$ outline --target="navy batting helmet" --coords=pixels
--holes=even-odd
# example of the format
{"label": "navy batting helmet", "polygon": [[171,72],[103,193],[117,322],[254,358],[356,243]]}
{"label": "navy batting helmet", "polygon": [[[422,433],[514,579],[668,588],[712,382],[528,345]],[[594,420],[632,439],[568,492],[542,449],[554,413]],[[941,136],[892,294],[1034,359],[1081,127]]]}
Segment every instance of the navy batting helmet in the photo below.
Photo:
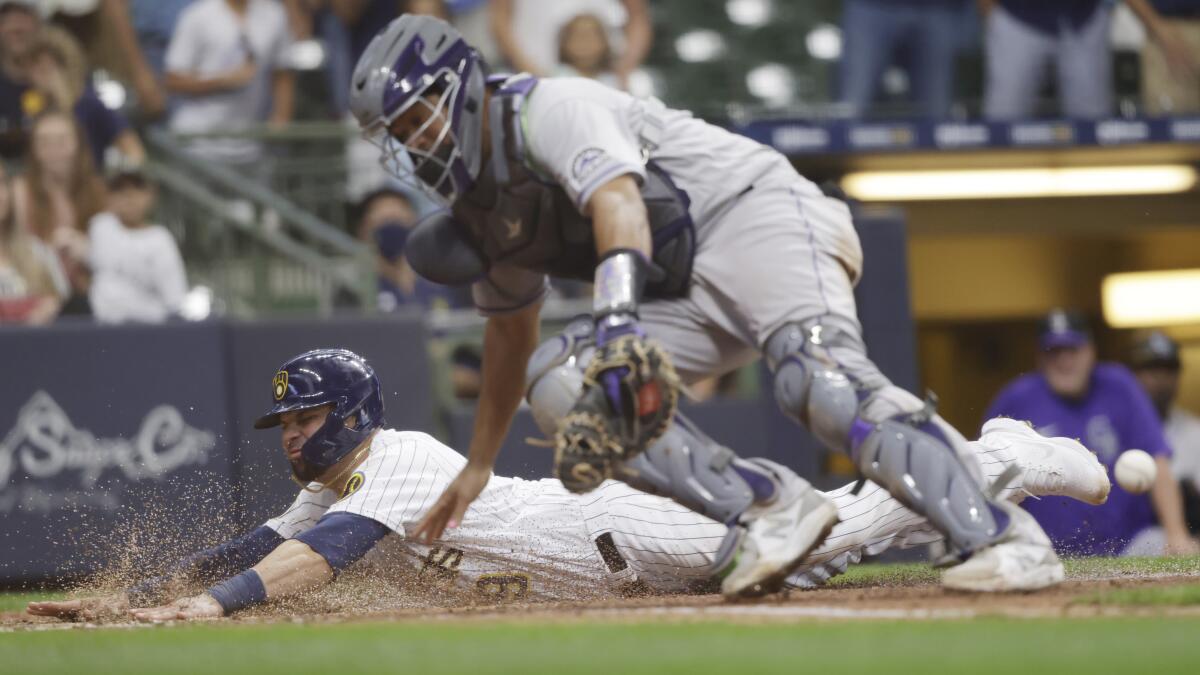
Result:
{"label": "navy batting helmet", "polygon": [[[430,16],[404,14],[393,21],[370,42],[360,58],[352,76],[350,106],[363,131],[364,137],[381,149],[381,164],[394,176],[404,182],[415,176],[417,185],[442,205],[449,205],[474,185],[482,166],[482,127],[486,68],[477,51],[449,24]],[[394,121],[407,110],[424,106],[423,124],[406,139],[395,139],[389,131]],[[423,145],[413,141],[431,135],[436,121],[442,122],[434,140]]]}
{"label": "navy batting helmet", "polygon": [[[272,392],[275,403],[267,414],[257,419],[254,425],[256,429],[272,428],[280,424],[279,417],[282,413],[333,404],[333,408],[323,426],[307,440],[301,451],[304,460],[318,467],[332,466],[348,454],[375,430],[384,424],[384,407],[380,385],[373,370],[361,356],[344,349],[319,349],[306,352],[285,362],[272,379]],[[355,420],[354,426],[346,426],[346,420],[353,416]]]}

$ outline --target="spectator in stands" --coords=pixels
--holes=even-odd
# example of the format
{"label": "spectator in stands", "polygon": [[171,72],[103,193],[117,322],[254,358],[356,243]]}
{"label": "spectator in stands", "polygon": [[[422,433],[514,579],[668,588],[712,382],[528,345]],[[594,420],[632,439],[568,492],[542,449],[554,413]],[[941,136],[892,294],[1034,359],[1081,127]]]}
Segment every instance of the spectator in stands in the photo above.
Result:
{"label": "spectator in stands", "polygon": [[385,313],[413,306],[428,309],[447,309],[467,306],[471,303],[462,290],[434,284],[420,277],[412,270],[404,256],[404,247],[409,233],[417,221],[416,213],[410,200],[400,191],[385,187],[368,194],[359,204],[358,238],[373,247],[377,257],[378,283],[378,310]]}
{"label": "spectator in stands", "polygon": [[91,219],[89,227],[93,279],[89,298],[96,320],[107,323],[137,322],[158,323],[178,314],[187,291],[187,284],[183,262],[175,239],[165,227],[146,221],[155,203],[155,189],[139,169],[132,168],[116,171],[108,180],[108,208]]}
{"label": "spectator in stands", "polygon": [[558,65],[553,75],[558,76],[578,76],[597,80],[609,86],[616,87],[618,83],[616,76],[612,69],[613,57],[606,29],[601,19],[593,14],[580,14],[569,20],[560,30],[559,43]]}
{"label": "spectator in stands", "polygon": [[869,113],[880,89],[883,75],[889,66],[897,63],[902,51],[910,56],[910,99],[917,113],[929,117],[944,117],[949,113],[954,79],[954,66],[959,34],[968,0],[846,0],[843,4],[842,28],[845,39],[840,73],[842,102],[848,106],[852,115],[859,116]]}
{"label": "spectator in stands", "polygon": [[138,47],[154,77],[158,86],[165,76],[166,53],[180,15],[194,0],[128,0],[128,13]]}
{"label": "spectator in stands", "polygon": [[41,109],[51,108],[72,111],[83,130],[96,167],[104,167],[106,152],[110,147],[121,157],[113,161],[141,164],[145,158],[145,151],[139,138],[122,114],[105,106],[85,79],[86,71],[82,55],[72,40],[63,34],[46,31],[30,52],[28,70],[30,83],[29,106]]}
{"label": "spectator in stands", "polygon": [[1142,51],[1142,85],[1143,101],[1147,111],[1154,115],[1200,113],[1200,0],[1124,0],[1144,24],[1149,37]]}
{"label": "spectator in stands", "polygon": [[1187,533],[1178,483],[1169,478],[1170,450],[1150,401],[1130,372],[1121,364],[1096,363],[1096,352],[1086,320],[1076,312],[1055,309],[1041,322],[1037,373],[1022,376],[999,392],[984,417],[1007,416],[1031,422],[1043,435],[1079,438],[1111,472],[1119,454],[1136,447],[1156,456],[1160,475],[1150,495],[1133,495],[1114,485],[1105,505],[1077,508],[1061,497],[1025,501],[1022,505],[1038,519],[1060,553],[1079,555],[1190,553],[1198,549]]}
{"label": "spectator in stands", "polygon": [[1044,74],[1050,63],[1056,66],[1059,103],[1062,114],[1074,118],[1095,119],[1111,114],[1113,97],[1112,58],[1109,44],[1110,4],[1105,0],[1074,0],[1059,2],[1040,0],[979,0],[985,19],[985,63],[986,74],[984,112],[988,119],[1009,120],[1034,117],[1038,110],[1038,95],[1044,83]]}
{"label": "spectator in stands", "polygon": [[[271,0],[198,0],[182,11],[166,55],[166,87],[180,97],[171,114],[170,127],[176,133],[217,133],[243,131],[264,120],[271,126],[281,126],[291,122],[295,80],[284,61],[285,52],[291,40],[286,13],[280,4]],[[191,150],[200,157],[252,172],[261,172],[263,151],[261,143],[247,138],[219,138],[198,138],[190,143]]]}
{"label": "spectator in stands", "polygon": [[19,158],[26,150],[26,135],[30,116],[26,114],[23,94],[29,87],[27,68],[28,56],[42,29],[34,0],[0,0],[0,156],[11,159]]}
{"label": "spectator in stands", "polygon": [[1200,418],[1174,404],[1179,388],[1182,365],[1178,344],[1161,331],[1151,331],[1140,337],[1131,351],[1130,365],[1162,421],[1165,435],[1174,452],[1171,468],[1175,479],[1180,481],[1189,528],[1193,533],[1200,532]]}
{"label": "spectator in stands", "polygon": [[514,69],[538,76],[551,75],[556,69],[560,31],[571,19],[581,14],[591,14],[603,18],[607,30],[621,29],[623,41],[612,50],[616,56],[611,68],[621,89],[627,88],[628,78],[641,64],[650,49],[652,34],[647,0],[557,0],[553,3],[534,0],[492,0],[491,11],[492,28],[502,55]]}
{"label": "spectator in stands", "polygon": [[[158,117],[164,109],[165,95],[147,59],[139,45],[130,14],[130,0],[60,0],[56,2],[43,0],[42,5],[43,14],[47,21],[67,31],[83,46],[90,69],[101,69],[110,77],[122,82],[137,95],[133,99],[139,111],[148,118]],[[172,4],[164,0],[153,0],[157,3]]]}
{"label": "spectator in stands", "polygon": [[[18,136],[12,139],[11,155],[24,145],[23,133],[34,117],[48,109],[71,110],[84,128],[95,166],[102,166],[105,150],[111,146],[135,162],[144,159],[144,150],[139,139],[121,114],[106,107],[97,96],[87,79],[88,68],[80,45],[65,31],[41,25],[36,19],[29,23],[30,12],[9,10],[0,15],[0,25],[11,25],[15,19],[18,26],[33,26],[31,40],[17,39],[15,54],[5,61],[4,75],[0,77],[0,95],[5,96],[4,110],[0,115]],[[5,55],[13,50],[9,47],[3,47]]]}
{"label": "spectator in stands", "polygon": [[105,199],[104,187],[94,168],[79,125],[68,113],[52,110],[34,119],[24,173],[14,181],[14,203],[18,226],[37,237],[57,252],[70,282],[71,293],[62,310],[62,314],[88,314],[87,293],[89,285],[87,223],[103,207]]}
{"label": "spectator in stands", "polygon": [[327,69],[331,111],[336,118],[347,113],[351,73],[354,65],[372,38],[398,15],[405,13],[428,14],[450,21],[447,4],[441,0],[288,0],[293,15],[299,15],[302,8],[294,5],[306,5],[311,13],[312,30],[325,44],[328,51]]}
{"label": "spectator in stands", "polygon": [[47,246],[18,227],[14,213],[12,190],[4,166],[0,162],[0,323],[16,323],[38,325],[50,322],[57,316],[63,295],[67,292],[68,286],[57,257]]}

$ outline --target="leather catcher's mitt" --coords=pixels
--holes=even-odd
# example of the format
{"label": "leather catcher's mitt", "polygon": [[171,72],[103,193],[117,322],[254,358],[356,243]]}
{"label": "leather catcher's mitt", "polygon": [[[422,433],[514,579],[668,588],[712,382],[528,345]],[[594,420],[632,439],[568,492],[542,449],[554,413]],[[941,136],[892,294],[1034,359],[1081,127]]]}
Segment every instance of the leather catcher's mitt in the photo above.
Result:
{"label": "leather catcher's mitt", "polygon": [[558,477],[571,492],[588,492],[612,476],[615,462],[631,459],[644,450],[667,430],[678,407],[679,379],[667,353],[655,342],[635,334],[621,336],[598,348],[584,375],[583,392],[570,413],[560,423],[555,438],[555,469]]}

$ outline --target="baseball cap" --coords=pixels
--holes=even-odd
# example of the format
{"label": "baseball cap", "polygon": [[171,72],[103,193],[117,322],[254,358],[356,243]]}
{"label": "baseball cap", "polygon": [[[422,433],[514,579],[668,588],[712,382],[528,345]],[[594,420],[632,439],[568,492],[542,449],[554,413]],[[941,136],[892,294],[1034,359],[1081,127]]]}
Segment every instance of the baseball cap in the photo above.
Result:
{"label": "baseball cap", "polygon": [[1155,367],[1164,367],[1177,370],[1181,367],[1181,363],[1178,344],[1163,332],[1155,330],[1146,333],[1135,342],[1130,354],[1130,368],[1137,369]]}
{"label": "baseball cap", "polygon": [[1085,317],[1078,311],[1056,308],[1047,314],[1039,324],[1039,345],[1042,350],[1047,351],[1057,348],[1072,347],[1078,347],[1091,342],[1091,332]]}

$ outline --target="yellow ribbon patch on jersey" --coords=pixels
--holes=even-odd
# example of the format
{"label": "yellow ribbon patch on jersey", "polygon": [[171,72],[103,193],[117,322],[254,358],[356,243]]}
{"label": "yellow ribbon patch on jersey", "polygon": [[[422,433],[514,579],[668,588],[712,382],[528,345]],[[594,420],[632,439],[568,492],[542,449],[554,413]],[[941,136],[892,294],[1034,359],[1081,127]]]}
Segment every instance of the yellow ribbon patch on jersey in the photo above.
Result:
{"label": "yellow ribbon patch on jersey", "polygon": [[357,491],[363,484],[365,480],[364,473],[357,471],[351,475],[339,497],[340,499],[344,499]]}
{"label": "yellow ribbon patch on jersey", "polygon": [[287,371],[278,371],[273,379],[273,392],[275,400],[280,400],[286,395],[288,382],[288,375]]}

